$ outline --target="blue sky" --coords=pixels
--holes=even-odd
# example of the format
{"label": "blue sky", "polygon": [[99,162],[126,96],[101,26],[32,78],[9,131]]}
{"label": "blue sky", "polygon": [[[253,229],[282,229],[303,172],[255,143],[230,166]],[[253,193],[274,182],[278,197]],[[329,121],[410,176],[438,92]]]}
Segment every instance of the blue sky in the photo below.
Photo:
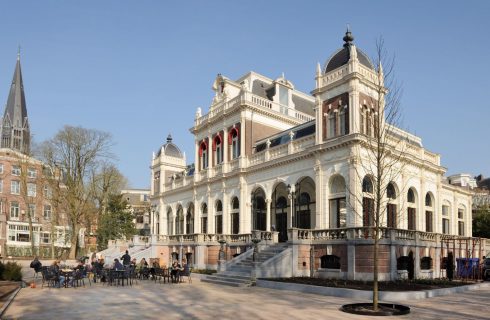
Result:
{"label": "blue sky", "polygon": [[189,133],[197,106],[207,111],[213,96],[211,85],[218,72],[234,80],[251,70],[276,79],[283,71],[298,89],[307,92],[313,90],[316,62],[323,63],[341,45],[346,26],[350,22],[356,45],[372,56],[376,38],[383,35],[388,50],[395,54],[397,79],[402,83],[404,92],[402,102],[405,128],[421,137],[426,148],[442,155],[442,164],[448,168],[448,174],[460,172],[490,175],[489,121],[490,117],[490,45],[488,39],[490,28],[490,1],[348,1],[58,1],[4,1],[0,3],[0,104],[5,105],[14,68],[18,45],[22,45],[22,65],[31,129],[37,142],[48,139],[66,124],[112,132],[118,168],[128,177],[132,187],[140,188],[149,187],[151,155],[164,143],[169,132],[186,154],[189,162],[193,161],[193,136]]}

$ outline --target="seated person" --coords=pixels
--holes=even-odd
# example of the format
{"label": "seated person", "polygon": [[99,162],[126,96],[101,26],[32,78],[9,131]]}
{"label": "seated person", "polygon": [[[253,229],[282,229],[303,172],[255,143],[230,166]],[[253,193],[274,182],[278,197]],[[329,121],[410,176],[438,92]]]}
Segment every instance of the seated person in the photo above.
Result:
{"label": "seated person", "polygon": [[171,267],[171,273],[172,281],[177,283],[179,279],[180,273],[182,269],[180,265],[177,261],[174,261]]}
{"label": "seated person", "polygon": [[58,288],[63,286],[65,281],[65,277],[61,275],[60,268],[59,266],[60,262],[59,260],[54,260],[50,268],[50,270],[54,276],[55,278],[55,280],[59,281]]}
{"label": "seated person", "polygon": [[120,263],[119,259],[115,258],[117,259],[114,259],[114,264],[113,269],[117,271],[124,270],[124,268],[122,264]]}

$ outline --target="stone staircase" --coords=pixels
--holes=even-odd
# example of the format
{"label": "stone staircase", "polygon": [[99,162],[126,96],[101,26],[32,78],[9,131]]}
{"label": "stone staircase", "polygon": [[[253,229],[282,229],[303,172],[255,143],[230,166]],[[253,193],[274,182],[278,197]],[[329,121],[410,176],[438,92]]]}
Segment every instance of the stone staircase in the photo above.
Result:
{"label": "stone staircase", "polygon": [[[205,282],[236,287],[249,286],[252,284],[251,278],[253,266],[253,259],[251,253],[247,258],[239,260],[236,262],[231,261],[231,263],[227,265],[226,271],[216,273],[216,274],[207,276],[201,279],[202,282]],[[259,254],[258,267],[263,263],[288,248],[287,243],[278,243],[261,249]]]}

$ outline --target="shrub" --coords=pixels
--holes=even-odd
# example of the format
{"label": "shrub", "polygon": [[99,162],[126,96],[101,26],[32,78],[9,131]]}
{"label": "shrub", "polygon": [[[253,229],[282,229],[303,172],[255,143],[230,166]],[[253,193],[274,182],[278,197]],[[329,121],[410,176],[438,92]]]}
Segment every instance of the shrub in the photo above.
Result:
{"label": "shrub", "polygon": [[20,281],[22,280],[22,276],[21,267],[18,263],[14,262],[7,262],[4,266],[4,271],[3,269],[2,276],[3,280],[14,281]]}

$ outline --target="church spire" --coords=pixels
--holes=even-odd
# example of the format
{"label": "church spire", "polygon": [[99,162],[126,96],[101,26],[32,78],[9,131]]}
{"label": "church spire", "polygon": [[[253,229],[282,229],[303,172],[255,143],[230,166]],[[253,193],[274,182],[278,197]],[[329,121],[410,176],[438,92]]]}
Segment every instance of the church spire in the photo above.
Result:
{"label": "church spire", "polygon": [[24,153],[29,153],[30,145],[30,132],[27,114],[27,110],[24,91],[21,68],[20,57],[20,46],[19,49],[15,69],[1,125],[1,147],[15,149]]}

